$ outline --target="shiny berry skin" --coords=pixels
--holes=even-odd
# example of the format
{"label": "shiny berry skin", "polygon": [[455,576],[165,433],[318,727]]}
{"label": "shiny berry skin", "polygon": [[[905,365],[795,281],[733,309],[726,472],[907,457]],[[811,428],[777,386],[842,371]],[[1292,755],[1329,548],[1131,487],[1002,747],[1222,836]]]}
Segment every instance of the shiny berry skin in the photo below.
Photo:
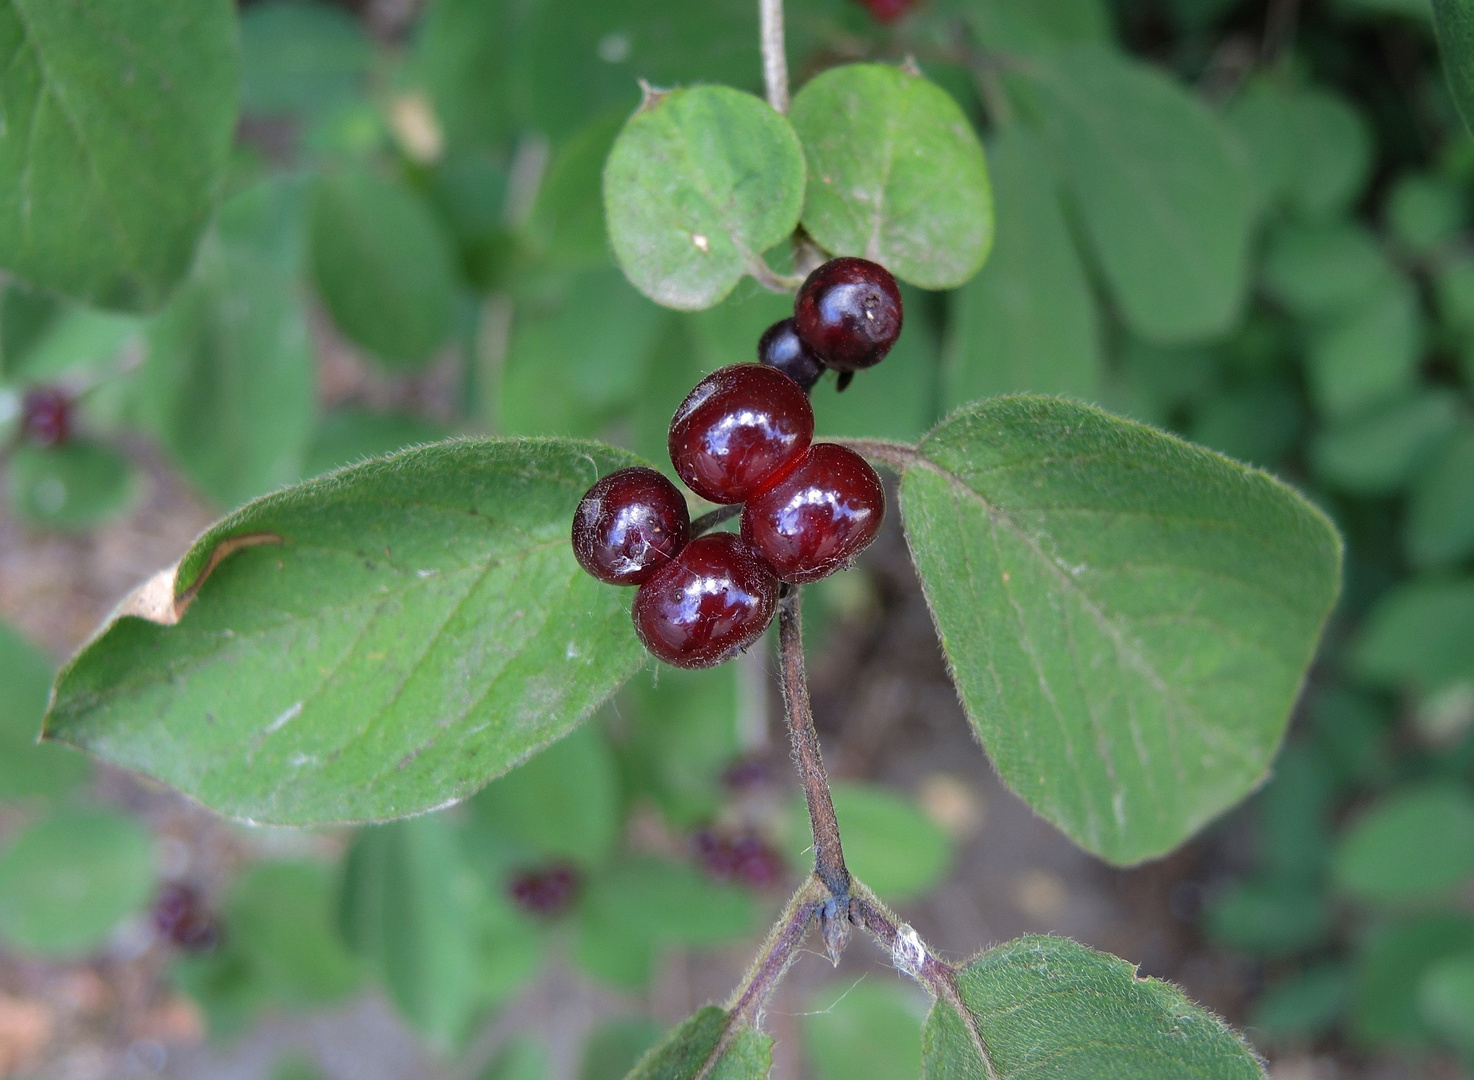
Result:
{"label": "shiny berry skin", "polygon": [[874,539],[884,519],[885,495],[879,476],[862,457],[841,445],[816,443],[782,479],[747,502],[741,518],[741,535],[782,580],[797,584],[814,582],[844,567]]}
{"label": "shiny berry skin", "polygon": [[704,668],[717,665],[756,641],[774,616],[780,584],[768,568],[735,533],[717,532],[694,539],[679,556],[638,589],[631,612],[638,636],[650,652],[665,663],[684,668]]}
{"label": "shiny berry skin", "polygon": [[582,498],[575,512],[572,529],[572,545],[577,560],[588,573],[603,582],[619,585],[639,585],[678,554],[689,540],[690,520],[684,497],[670,480],[655,470],[641,466],[622,469],[597,481]]}
{"label": "shiny berry skin", "polygon": [[826,370],[821,362],[798,335],[792,318],[787,318],[771,325],[762,335],[758,344],[758,362],[789,375],[803,390],[810,390]]}
{"label": "shiny berry skin", "polygon": [[195,887],[184,883],[173,883],[163,887],[155,898],[151,911],[152,922],[158,936],[187,951],[204,951],[217,944],[220,936],[219,922],[207,909],[200,893]]}
{"label": "shiny berry skin", "polygon": [[72,399],[61,391],[50,387],[39,387],[27,391],[23,398],[22,415],[22,428],[27,438],[36,445],[52,447],[66,443],[70,437],[72,424]]}
{"label": "shiny berry skin", "polygon": [[893,276],[883,267],[862,258],[836,258],[815,269],[800,287],[795,304],[795,323],[800,336],[829,368],[845,372],[871,367],[884,358],[901,333],[903,319],[902,298]]}
{"label": "shiny berry skin", "polygon": [[795,381],[776,369],[752,363],[723,367],[698,383],[675,413],[671,423],[668,445],[675,471],[692,490],[709,501],[726,504],[745,501],[789,467],[808,446],[814,431],[814,416],[807,396]]}
{"label": "shiny berry skin", "polygon": [[525,871],[516,875],[509,884],[508,890],[511,897],[518,906],[530,914],[548,918],[556,917],[566,911],[576,897],[581,883],[577,869],[567,864],[559,863],[547,867]]}

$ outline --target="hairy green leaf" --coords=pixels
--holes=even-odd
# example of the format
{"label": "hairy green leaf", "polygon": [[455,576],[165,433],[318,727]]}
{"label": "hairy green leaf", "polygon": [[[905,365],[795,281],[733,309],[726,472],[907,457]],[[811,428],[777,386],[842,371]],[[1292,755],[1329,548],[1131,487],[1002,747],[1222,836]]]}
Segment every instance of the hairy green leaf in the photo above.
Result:
{"label": "hairy green leaf", "polygon": [[106,760],[146,772],[225,814],[283,824],[379,820],[413,814],[463,797],[569,730],[639,666],[644,656],[628,625],[627,593],[597,584],[576,565],[567,539],[571,514],[584,490],[598,476],[638,460],[606,446],[563,440],[464,440],[406,451],[266,496],[210,529],[193,545],[175,572],[165,572],[133,597],[62,672],[47,726],[48,737],[88,749]]}
{"label": "hairy green leaf", "polygon": [[1466,0],[1432,0],[1433,20],[1448,83],[1455,104],[1467,127],[1474,131],[1474,6]]}
{"label": "hairy green leaf", "polygon": [[1040,68],[1036,78],[1047,112],[1048,124],[1092,248],[1128,324],[1142,336],[1166,342],[1223,332],[1237,321],[1245,300],[1254,205],[1245,150],[1228,128],[1198,100],[1155,69],[1097,48],[1076,48]]}
{"label": "hairy green leaf", "polygon": [[692,311],[712,306],[725,298],[764,251],[788,237],[796,226],[803,199],[804,154],[789,122],[758,98],[727,87],[701,86],[656,95],[624,125],[607,160],[604,176],[605,212],[612,246],[624,272],[641,292],[665,306]]}
{"label": "hairy green leaf", "polygon": [[1065,400],[1019,397],[994,399],[955,413],[922,441],[918,460],[904,471],[901,497],[908,537],[954,678],[978,734],[1005,781],[1035,809],[1085,848],[1121,864],[1165,853],[1259,784],[1273,755],[1339,586],[1340,544],[1324,515],[1272,477],[1146,427]]}
{"label": "hairy green leaf", "polygon": [[1090,1076],[1129,1076],[1136,1080],[1254,1080],[1265,1075],[1253,1052],[1225,1023],[1193,1004],[1173,985],[1138,976],[1130,963],[1063,939],[1030,936],[990,949],[959,971],[958,987],[967,1017],[941,999],[935,1004],[924,1029],[922,1080],[959,1080],[975,1078],[1061,1080]]}
{"label": "hairy green leaf", "polygon": [[998,214],[998,231],[993,251],[983,271],[957,293],[946,361],[946,400],[953,405],[1003,393],[1024,392],[1069,394],[1087,399],[1095,397],[1100,376],[1101,354],[1095,300],[1063,212],[1051,170],[1034,136],[1025,128],[1013,126],[997,137],[988,148]]}
{"label": "hairy green leaf", "polygon": [[966,117],[949,94],[923,77],[889,65],[857,64],[832,68],[807,82],[794,98],[790,115],[807,160],[808,184],[803,207],[803,226],[822,246],[838,255],[861,256],[883,264],[898,278],[924,288],[943,289],[959,286],[974,276],[986,259],[993,240],[993,204],[983,149]]}
{"label": "hairy green leaf", "polygon": [[703,1080],[766,1080],[771,1066],[771,1039],[752,1028],[741,1027],[724,1045],[720,1045],[729,1025],[729,1014],[714,1006],[706,1006],[682,1023],[644,1057],[627,1076],[626,1080],[697,1080],[698,1076]]}
{"label": "hairy green leaf", "polygon": [[0,5],[0,55],[6,58],[0,93],[0,264],[30,283],[104,307],[141,310],[157,308],[186,272],[217,195],[234,130],[237,83],[235,11],[229,0],[137,0],[121,5],[54,3],[49,0],[5,0]]}
{"label": "hairy green leaf", "polygon": [[130,818],[108,810],[64,810],[12,837],[0,858],[0,939],[21,949],[55,957],[74,956],[98,946],[123,919],[145,905],[153,887],[151,836]]}
{"label": "hairy green leaf", "polygon": [[311,263],[316,284],[334,321],[345,334],[387,364],[410,367],[425,362],[451,331],[456,285],[450,245],[441,227],[422,200],[409,190],[362,167],[324,176],[318,182],[311,213]]}

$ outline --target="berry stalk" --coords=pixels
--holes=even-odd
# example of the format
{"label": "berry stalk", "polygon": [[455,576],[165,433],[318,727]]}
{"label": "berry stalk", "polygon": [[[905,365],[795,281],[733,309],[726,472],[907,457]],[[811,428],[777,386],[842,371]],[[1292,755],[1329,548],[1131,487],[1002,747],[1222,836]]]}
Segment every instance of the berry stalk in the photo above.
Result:
{"label": "berry stalk", "polygon": [[815,873],[842,909],[849,902],[850,876],[843,857],[840,832],[820,749],[808,693],[801,633],[801,589],[790,586],[780,600],[778,617],[779,629],[780,677],[794,761],[804,790],[814,839]]}

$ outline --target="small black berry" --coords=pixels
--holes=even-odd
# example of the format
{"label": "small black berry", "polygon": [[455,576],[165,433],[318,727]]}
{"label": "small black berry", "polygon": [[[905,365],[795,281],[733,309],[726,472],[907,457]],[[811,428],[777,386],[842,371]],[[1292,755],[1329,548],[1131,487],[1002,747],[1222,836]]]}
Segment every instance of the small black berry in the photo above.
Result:
{"label": "small black berry", "polygon": [[783,372],[806,390],[811,389],[819,380],[825,369],[817,357],[798,335],[792,318],[786,318],[770,326],[760,338],[757,349],[759,362]]}
{"label": "small black berry", "polygon": [[22,409],[22,429],[29,440],[37,445],[51,447],[59,446],[67,442],[71,435],[73,401],[66,393],[53,387],[38,387],[27,391],[24,395]]}
{"label": "small black berry", "polygon": [[556,917],[566,911],[576,897],[581,884],[580,874],[576,868],[567,863],[556,863],[549,866],[524,871],[514,876],[508,887],[509,894],[517,905],[530,914],[548,918]]}
{"label": "small black berry", "polygon": [[159,937],[186,951],[205,951],[217,944],[220,937],[220,925],[214,915],[209,912],[198,889],[186,883],[173,883],[163,887],[155,898],[151,911],[153,925]]}

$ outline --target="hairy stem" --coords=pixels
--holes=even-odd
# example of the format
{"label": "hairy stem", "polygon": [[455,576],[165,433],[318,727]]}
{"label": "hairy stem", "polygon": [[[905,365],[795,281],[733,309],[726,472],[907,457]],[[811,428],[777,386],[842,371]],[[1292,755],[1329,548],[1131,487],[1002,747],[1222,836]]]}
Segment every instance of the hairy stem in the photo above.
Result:
{"label": "hairy stem", "polygon": [[849,900],[850,876],[844,861],[839,828],[823,763],[809,699],[801,634],[801,589],[791,586],[779,603],[778,623],[779,627],[780,677],[793,757],[805,794],[814,841],[815,873],[842,908]]}
{"label": "hairy stem", "polygon": [[777,984],[797,958],[798,950],[810,926],[828,900],[828,888],[815,876],[810,876],[801,885],[789,901],[743,981],[734,993],[727,1006],[734,1026],[743,1024],[757,1027],[766,1004]]}
{"label": "hairy stem", "polygon": [[781,113],[787,113],[789,106],[789,86],[784,37],[783,10],[783,0],[759,0],[760,12],[760,40],[767,100],[773,109]]}
{"label": "hairy stem", "polygon": [[690,531],[692,538],[698,537],[740,514],[742,509],[742,504],[732,504],[718,507],[698,517],[691,522]]}

